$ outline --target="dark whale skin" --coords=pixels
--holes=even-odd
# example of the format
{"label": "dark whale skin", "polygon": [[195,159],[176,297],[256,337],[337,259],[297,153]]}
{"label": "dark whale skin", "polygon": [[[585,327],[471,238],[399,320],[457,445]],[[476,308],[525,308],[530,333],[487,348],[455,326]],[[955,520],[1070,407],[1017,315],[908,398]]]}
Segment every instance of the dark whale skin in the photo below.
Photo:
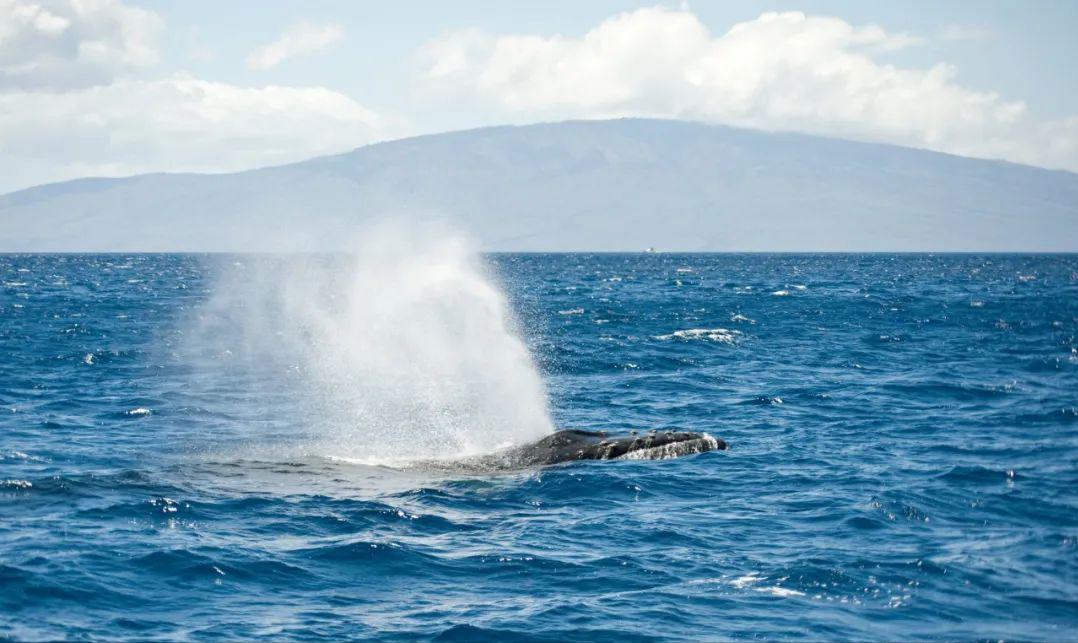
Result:
{"label": "dark whale skin", "polygon": [[654,430],[642,433],[634,431],[627,435],[611,436],[606,432],[570,429],[558,431],[535,442],[485,455],[473,456],[457,459],[417,461],[402,468],[407,469],[481,474],[493,471],[511,471],[586,460],[643,459],[666,459],[716,450],[725,450],[729,447],[725,441],[703,433],[671,430]]}
{"label": "dark whale skin", "polygon": [[571,429],[559,431],[534,443],[512,449],[499,456],[514,466],[540,466],[580,460],[608,460],[623,458],[659,459],[728,448],[725,441],[700,433],[681,431],[651,431],[641,434],[631,434],[627,436],[611,437],[605,432],[599,432]]}

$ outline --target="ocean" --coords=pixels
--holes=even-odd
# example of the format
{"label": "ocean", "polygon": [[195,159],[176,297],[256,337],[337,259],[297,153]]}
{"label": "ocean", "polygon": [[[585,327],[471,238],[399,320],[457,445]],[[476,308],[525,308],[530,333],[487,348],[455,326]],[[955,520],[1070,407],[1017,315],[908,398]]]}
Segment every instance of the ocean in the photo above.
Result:
{"label": "ocean", "polygon": [[[474,261],[430,252],[372,266],[343,259],[205,255],[0,255],[0,640],[174,640],[571,641],[852,640],[1064,640],[1078,635],[1078,255],[874,254],[493,254]],[[623,432],[677,427],[723,438],[731,449],[668,460],[575,462],[540,469],[457,473],[415,463],[504,448],[561,427]]]}

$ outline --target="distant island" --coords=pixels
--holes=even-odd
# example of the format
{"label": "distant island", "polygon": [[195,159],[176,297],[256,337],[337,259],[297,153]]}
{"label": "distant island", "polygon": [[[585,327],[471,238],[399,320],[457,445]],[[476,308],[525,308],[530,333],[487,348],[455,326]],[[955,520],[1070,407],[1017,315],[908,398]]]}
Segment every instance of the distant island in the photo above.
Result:
{"label": "distant island", "polygon": [[0,251],[271,251],[343,249],[364,221],[395,216],[457,220],[489,251],[881,251],[1078,251],[1078,174],[892,146],[665,120],[622,119],[495,127],[424,136],[366,146],[344,154],[232,174],[151,174],[115,179],[94,178],[45,185],[0,196]]}

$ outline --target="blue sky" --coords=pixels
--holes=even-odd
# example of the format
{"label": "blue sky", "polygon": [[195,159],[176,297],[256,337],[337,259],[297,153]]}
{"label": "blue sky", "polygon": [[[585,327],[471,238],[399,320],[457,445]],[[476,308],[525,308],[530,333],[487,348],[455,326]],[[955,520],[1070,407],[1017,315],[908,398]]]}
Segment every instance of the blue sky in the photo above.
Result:
{"label": "blue sky", "polygon": [[1078,2],[708,2],[655,4],[598,0],[586,2],[374,2],[326,1],[243,2],[103,0],[90,4],[58,0],[0,0],[0,145],[0,191],[86,175],[124,175],[150,171],[226,171],[287,162],[401,136],[504,123],[626,116],[675,118],[892,143],[1078,171],[1078,87],[1071,68],[1078,57]]}

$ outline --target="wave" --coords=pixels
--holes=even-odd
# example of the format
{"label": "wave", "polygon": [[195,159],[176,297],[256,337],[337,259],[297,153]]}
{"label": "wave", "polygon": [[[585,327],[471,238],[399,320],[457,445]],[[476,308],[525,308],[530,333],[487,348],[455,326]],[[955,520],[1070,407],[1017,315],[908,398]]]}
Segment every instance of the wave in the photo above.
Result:
{"label": "wave", "polygon": [[740,331],[721,328],[696,328],[692,329],[679,330],[668,334],[655,336],[655,339],[664,341],[675,340],[698,340],[702,339],[732,345],[736,344],[743,335]]}

